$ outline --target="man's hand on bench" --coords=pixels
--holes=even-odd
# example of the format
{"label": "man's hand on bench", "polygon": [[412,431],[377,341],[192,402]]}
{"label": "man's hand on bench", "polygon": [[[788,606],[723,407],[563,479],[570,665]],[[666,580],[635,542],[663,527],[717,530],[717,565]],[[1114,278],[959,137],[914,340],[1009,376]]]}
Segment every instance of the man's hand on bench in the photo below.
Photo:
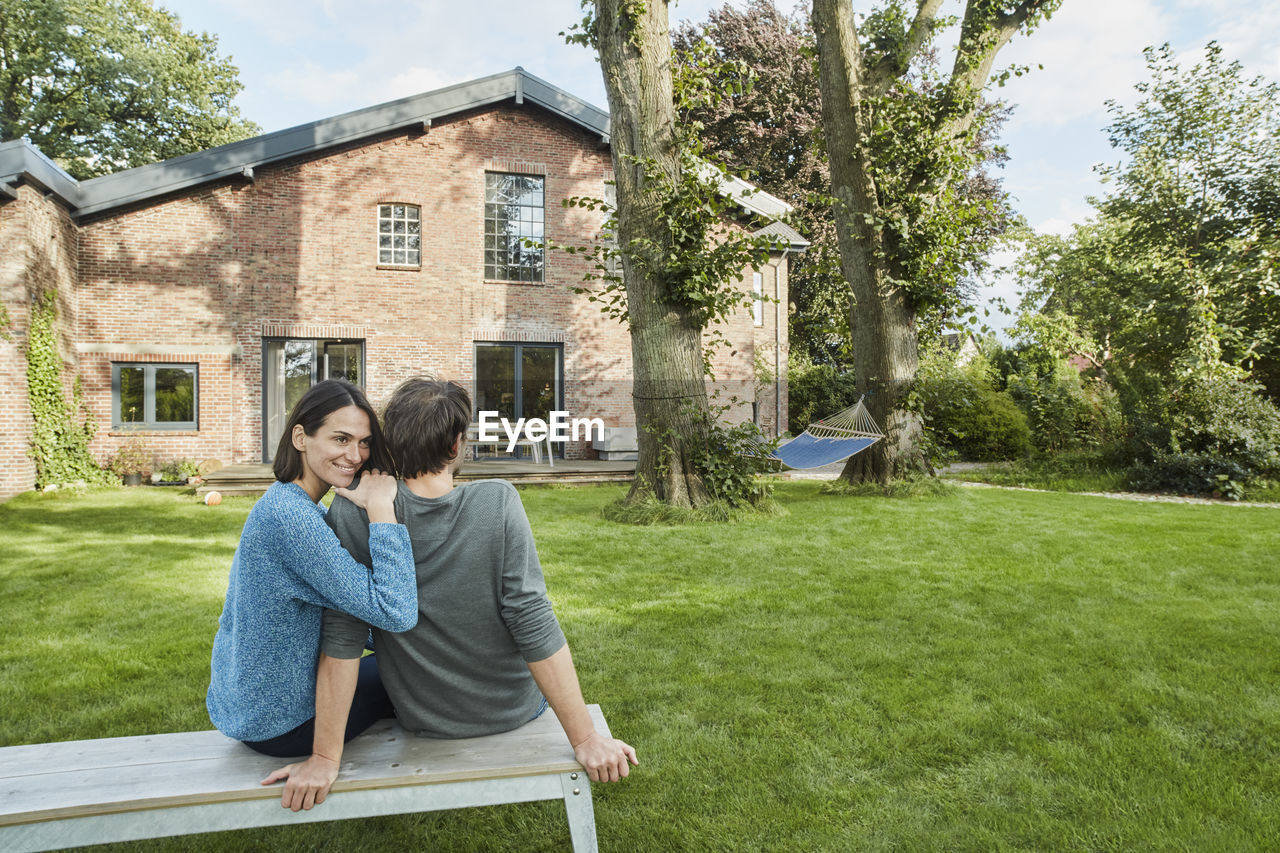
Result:
{"label": "man's hand on bench", "polygon": [[281,798],[281,806],[295,812],[302,810],[309,810],[315,805],[323,803],[332,785],[339,775],[339,762],[322,755],[313,754],[308,760],[288,765],[275,771],[262,781],[263,786],[287,779]]}
{"label": "man's hand on bench", "polygon": [[634,748],[622,741],[594,731],[586,740],[574,747],[575,758],[587,772],[590,780],[594,782],[614,782],[629,776],[629,764],[639,765]]}

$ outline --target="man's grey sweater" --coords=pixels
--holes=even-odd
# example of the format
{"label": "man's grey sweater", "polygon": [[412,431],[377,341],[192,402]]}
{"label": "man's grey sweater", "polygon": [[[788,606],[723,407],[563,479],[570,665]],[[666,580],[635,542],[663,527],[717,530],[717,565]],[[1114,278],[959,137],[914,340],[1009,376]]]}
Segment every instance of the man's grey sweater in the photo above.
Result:
{"label": "man's grey sweater", "polygon": [[[530,720],[544,700],[525,663],[547,659],[564,645],[565,639],[549,601],[529,523],[516,489],[504,480],[486,480],[457,487],[441,498],[419,498],[402,481],[395,503],[397,517],[408,529],[416,565],[419,595],[418,626],[402,634],[373,629],[374,644],[382,679],[403,726],[422,736],[444,738],[480,736],[513,729]],[[324,618],[323,652],[338,659],[360,657],[370,627],[352,616],[329,610]],[[326,519],[355,560],[368,562],[368,521],[364,511],[337,497]]]}

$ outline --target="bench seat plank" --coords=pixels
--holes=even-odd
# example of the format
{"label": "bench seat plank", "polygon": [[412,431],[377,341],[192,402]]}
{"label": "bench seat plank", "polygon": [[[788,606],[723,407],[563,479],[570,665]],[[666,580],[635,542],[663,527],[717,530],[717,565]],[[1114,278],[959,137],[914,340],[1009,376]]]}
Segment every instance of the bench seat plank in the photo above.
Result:
{"label": "bench seat plank", "polygon": [[[281,786],[262,787],[257,782],[286,761],[261,755],[216,732],[195,732],[0,748],[0,826],[182,806],[261,800],[278,800]],[[405,788],[447,783],[560,774],[581,770],[553,713],[549,711],[536,720],[511,732],[480,738],[437,740],[415,737],[390,720],[381,722],[345,747],[340,778],[332,792]],[[597,704],[588,706],[598,730],[607,734],[609,729]]]}

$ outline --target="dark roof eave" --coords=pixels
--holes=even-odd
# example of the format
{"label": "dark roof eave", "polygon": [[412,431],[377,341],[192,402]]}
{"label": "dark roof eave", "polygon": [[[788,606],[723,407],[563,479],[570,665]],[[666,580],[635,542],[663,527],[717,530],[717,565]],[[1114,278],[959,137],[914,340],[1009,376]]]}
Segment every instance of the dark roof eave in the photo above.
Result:
{"label": "dark roof eave", "polygon": [[24,138],[0,143],[0,184],[10,189],[3,194],[8,198],[16,198],[16,186],[22,181],[28,182],[56,195],[72,209],[77,208],[83,186]]}
{"label": "dark roof eave", "polygon": [[366,138],[428,124],[435,119],[513,99],[518,103],[531,102],[599,136],[606,144],[609,138],[609,116],[596,107],[518,68],[510,71],[371,107],[87,181],[82,186],[78,215],[85,216],[243,173],[245,168],[252,168],[329,149]]}

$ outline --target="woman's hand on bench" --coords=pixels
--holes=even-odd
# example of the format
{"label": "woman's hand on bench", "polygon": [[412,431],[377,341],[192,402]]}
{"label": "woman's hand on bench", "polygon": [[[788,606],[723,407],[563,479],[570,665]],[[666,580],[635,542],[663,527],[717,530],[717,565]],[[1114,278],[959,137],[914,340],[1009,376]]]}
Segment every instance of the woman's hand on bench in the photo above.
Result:
{"label": "woman's hand on bench", "polygon": [[339,762],[322,755],[313,754],[308,760],[288,765],[275,771],[262,781],[262,786],[288,779],[282,792],[281,805],[295,812],[302,810],[309,810],[315,805],[323,803],[333,783],[339,776]]}
{"label": "woman's hand on bench", "polygon": [[584,767],[590,780],[594,782],[615,782],[629,775],[629,764],[638,766],[638,760],[634,748],[621,740],[604,735],[597,731],[580,744],[574,746],[575,759]]}

